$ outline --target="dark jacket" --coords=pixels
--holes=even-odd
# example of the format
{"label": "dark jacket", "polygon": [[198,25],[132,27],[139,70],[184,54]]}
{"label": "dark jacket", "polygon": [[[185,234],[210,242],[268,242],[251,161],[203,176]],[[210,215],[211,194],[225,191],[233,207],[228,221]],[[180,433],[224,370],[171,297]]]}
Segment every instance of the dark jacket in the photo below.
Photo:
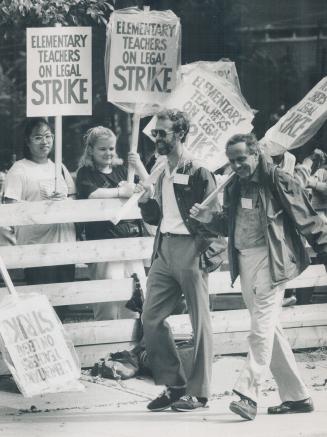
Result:
{"label": "dark jacket", "polygon": [[[205,168],[197,165],[194,161],[188,160],[179,166],[177,173],[189,175],[189,179],[187,185],[174,183],[174,191],[179,211],[184,223],[190,234],[194,237],[200,255],[200,268],[207,272],[212,271],[219,267],[223,260],[222,255],[228,245],[223,237],[217,237],[216,232],[209,230],[199,222],[190,218],[189,213],[191,207],[196,203],[201,203],[216,187],[215,176]],[[164,172],[159,177],[156,184],[154,198],[150,199],[145,203],[139,203],[143,220],[152,225],[158,226],[154,244],[153,255],[153,259],[156,257],[158,248],[160,244],[160,226],[162,218],[162,184]]]}
{"label": "dark jacket", "polygon": [[[327,252],[327,226],[312,207],[306,193],[298,182],[291,176],[273,164],[268,162],[262,154],[259,160],[259,188],[261,215],[268,250],[270,270],[272,279],[272,287],[282,284],[297,276],[306,269],[310,262],[302,236],[303,235],[316,252]],[[207,225],[208,229],[215,230],[221,235],[228,236],[228,252],[231,277],[233,284],[239,274],[238,253],[234,243],[236,212],[240,197],[240,181],[236,174],[225,188],[223,211],[215,214],[211,223]]]}

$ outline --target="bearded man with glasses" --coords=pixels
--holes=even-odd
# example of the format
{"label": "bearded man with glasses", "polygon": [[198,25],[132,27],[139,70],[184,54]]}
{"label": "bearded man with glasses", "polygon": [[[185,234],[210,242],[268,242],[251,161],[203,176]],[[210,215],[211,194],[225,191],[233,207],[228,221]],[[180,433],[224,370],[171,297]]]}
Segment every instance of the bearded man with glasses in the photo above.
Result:
{"label": "bearded man with glasses", "polygon": [[[206,406],[209,394],[212,362],[212,341],[207,280],[208,272],[218,268],[222,261],[221,254],[225,249],[225,240],[207,231],[204,225],[189,217],[189,210],[195,202],[201,203],[216,187],[214,175],[193,158],[184,145],[189,130],[190,124],[186,114],[179,111],[166,110],[157,115],[156,128],[152,130],[157,153],[167,157],[166,167],[156,183],[154,197],[150,187],[145,186],[145,192],[139,203],[143,219],[149,224],[158,226],[154,247],[153,260],[147,283],[147,293],[143,310],[143,322],[145,343],[155,383],[167,387],[164,392],[148,404],[148,409],[152,411],[161,411],[171,407],[177,411],[187,411]],[[177,352],[172,334],[166,319],[173,311],[182,294],[185,296],[194,334],[194,351],[192,369],[187,379]]]}

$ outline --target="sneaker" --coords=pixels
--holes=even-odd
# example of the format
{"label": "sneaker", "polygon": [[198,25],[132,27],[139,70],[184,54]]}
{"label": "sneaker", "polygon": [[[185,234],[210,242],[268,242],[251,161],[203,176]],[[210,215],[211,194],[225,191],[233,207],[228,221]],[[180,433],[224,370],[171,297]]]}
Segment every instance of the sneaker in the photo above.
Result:
{"label": "sneaker", "polygon": [[186,412],[199,408],[205,408],[208,400],[207,398],[190,396],[188,395],[184,395],[186,396],[183,396],[178,400],[172,404],[171,408],[175,411]]}
{"label": "sneaker", "polygon": [[175,388],[167,387],[157,398],[150,402],[147,406],[148,409],[152,411],[162,411],[167,409],[171,407],[174,402],[175,402],[182,397],[185,393],[185,388],[183,387],[179,388]]}
{"label": "sneaker", "polygon": [[252,420],[255,419],[257,412],[257,405],[255,402],[248,398],[243,397],[238,401],[232,401],[229,407],[232,412],[239,415],[243,418],[248,420]]}
{"label": "sneaker", "polygon": [[268,410],[268,414],[284,414],[301,413],[305,413],[314,411],[314,407],[313,402],[311,398],[308,398],[303,400],[297,401],[287,401],[277,406],[269,407]]}

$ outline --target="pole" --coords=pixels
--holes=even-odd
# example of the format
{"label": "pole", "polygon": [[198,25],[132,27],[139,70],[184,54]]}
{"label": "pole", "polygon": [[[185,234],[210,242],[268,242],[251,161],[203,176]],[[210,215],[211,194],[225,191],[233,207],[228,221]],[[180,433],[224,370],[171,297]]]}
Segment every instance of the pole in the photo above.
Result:
{"label": "pole", "polygon": [[[130,150],[132,152],[137,152],[139,135],[140,121],[140,115],[134,112],[133,117],[133,121],[132,136]],[[128,179],[127,179],[129,183],[132,183],[134,180],[135,169],[129,165],[128,170]]]}
{"label": "pole", "polygon": [[1,256],[0,257],[0,271],[4,282],[9,292],[9,294],[18,299],[18,295],[15,289],[7,269]]}
{"label": "pole", "polygon": [[[132,134],[130,152],[137,152],[139,135],[140,121],[140,115],[134,112],[133,117],[133,123]],[[135,169],[130,166],[128,168],[128,176],[127,181],[130,183],[134,182]],[[150,6],[143,6],[144,12],[149,12],[150,10]],[[137,110],[137,105],[136,108]]]}
{"label": "pole", "polygon": [[[59,189],[59,182],[61,177],[62,169],[62,116],[55,116],[55,192],[57,193]],[[61,23],[57,23],[56,22],[55,27],[61,27]]]}
{"label": "pole", "polygon": [[59,188],[59,182],[61,177],[62,169],[62,117],[60,116],[56,116],[55,119],[55,192],[58,192]]}
{"label": "pole", "polygon": [[225,187],[229,182],[234,175],[235,174],[234,172],[230,174],[227,179],[212,192],[208,195],[206,199],[201,203],[201,206],[205,206],[209,204],[218,194],[219,193],[224,190]]}

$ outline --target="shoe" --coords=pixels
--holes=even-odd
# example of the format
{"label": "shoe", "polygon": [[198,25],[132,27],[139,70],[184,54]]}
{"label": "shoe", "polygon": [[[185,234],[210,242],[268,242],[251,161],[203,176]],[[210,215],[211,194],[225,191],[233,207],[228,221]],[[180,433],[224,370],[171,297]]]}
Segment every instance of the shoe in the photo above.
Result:
{"label": "shoe", "polygon": [[184,387],[180,388],[175,388],[167,387],[157,398],[150,402],[147,406],[148,409],[152,411],[162,411],[167,409],[171,407],[173,403],[177,401],[179,399],[184,395],[185,395],[185,391],[186,391]]}
{"label": "shoe", "polygon": [[283,307],[292,306],[296,304],[297,303],[297,299],[296,296],[291,296],[287,298],[282,299],[284,300],[283,301],[282,305]]}
{"label": "shoe", "polygon": [[183,396],[178,400],[172,404],[171,408],[175,411],[186,412],[199,408],[205,408],[207,403],[208,399],[203,397],[197,397],[188,395],[184,395],[186,396]]}
{"label": "shoe", "polygon": [[253,401],[250,399],[243,397],[238,401],[235,401],[231,402],[229,407],[232,412],[239,415],[243,418],[249,420],[254,420],[256,416],[257,412],[257,404]]}
{"label": "shoe", "polygon": [[312,398],[308,398],[303,400],[297,401],[287,401],[277,406],[269,407],[268,410],[268,414],[284,414],[301,413],[312,412],[314,409]]}

